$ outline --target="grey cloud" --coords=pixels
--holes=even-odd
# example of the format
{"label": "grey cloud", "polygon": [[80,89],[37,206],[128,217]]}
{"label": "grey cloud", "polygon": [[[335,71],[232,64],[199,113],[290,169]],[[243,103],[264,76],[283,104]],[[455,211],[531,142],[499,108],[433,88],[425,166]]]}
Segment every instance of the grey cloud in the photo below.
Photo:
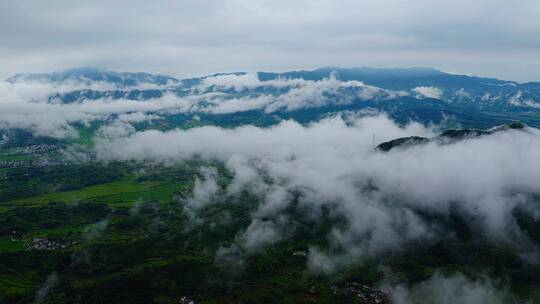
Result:
{"label": "grey cloud", "polygon": [[[204,91],[214,86],[225,88],[233,88],[237,91],[242,91],[246,89],[262,87],[283,88],[289,88],[286,93],[275,95],[263,95],[252,98],[237,98],[229,99],[221,98],[216,94],[214,99],[212,95],[204,94],[200,95],[210,97],[205,100],[210,106],[198,110],[213,113],[231,113],[257,109],[261,109],[268,113],[283,109],[290,111],[302,108],[310,108],[319,107],[333,103],[342,104],[352,103],[354,97],[365,101],[376,99],[387,100],[409,95],[409,92],[387,90],[372,86],[356,81],[340,81],[334,75],[319,81],[310,81],[298,79],[283,79],[261,82],[254,73],[245,75],[225,75],[206,78],[203,82],[195,91]],[[342,90],[353,89],[355,94],[351,95],[343,94]],[[337,96],[336,101],[332,101],[327,95]],[[193,110],[197,109],[196,105]]]}
{"label": "grey cloud", "polygon": [[36,293],[35,298],[35,302],[40,303],[44,300],[51,291],[52,289],[58,285],[59,281],[58,275],[54,272],[52,274],[48,275],[43,283],[39,288]]}
{"label": "grey cloud", "polygon": [[274,243],[281,238],[281,233],[279,233],[275,227],[274,223],[267,221],[263,221],[256,219],[248,226],[245,232],[241,236],[242,241],[244,247],[249,251],[258,250],[262,245]]}
{"label": "grey cloud", "polygon": [[459,273],[452,276],[446,276],[436,273],[430,279],[415,285],[410,288],[402,285],[384,287],[389,292],[393,303],[400,304],[424,303],[431,304],[474,304],[491,303],[495,304],[500,303],[516,303],[506,288],[499,286],[500,284],[487,277],[482,277],[475,279],[469,279]]}
{"label": "grey cloud", "polygon": [[117,138],[130,135],[131,134],[135,133],[135,128],[130,124],[129,123],[122,120],[118,120],[113,123],[102,127],[97,132],[100,137],[105,138]]}
{"label": "grey cloud", "polygon": [[210,167],[204,167],[200,169],[201,176],[202,174],[202,179],[198,177],[195,178],[194,186],[192,192],[192,197],[188,198],[186,202],[186,206],[191,209],[196,211],[214,202],[214,197],[220,189],[218,184],[216,180],[217,176],[217,172],[216,168]]}
{"label": "grey cloud", "polygon": [[131,123],[156,120],[162,118],[158,115],[148,114],[146,114],[142,112],[132,112],[134,113],[122,114],[118,115],[118,120],[121,121]]}
{"label": "grey cloud", "polygon": [[0,5],[0,33],[4,39],[0,52],[3,78],[19,72],[42,71],[84,65],[94,65],[115,69],[160,72],[176,75],[224,71],[243,70],[311,68],[326,65],[356,66],[360,65],[383,66],[432,66],[449,70],[521,80],[538,80],[538,56],[540,27],[536,21],[540,14],[540,5],[534,0],[511,2],[499,0],[464,1],[393,0],[375,1],[297,1],[293,3],[282,1],[164,1],[140,1],[90,2],[58,1],[53,4],[40,1],[6,2]]}
{"label": "grey cloud", "polygon": [[83,231],[84,237],[88,240],[93,240],[102,236],[103,232],[104,233],[108,226],[108,220],[103,220],[86,226]]}
{"label": "grey cloud", "polygon": [[[57,138],[77,137],[77,133],[72,124],[78,122],[86,124],[98,120],[106,120],[117,114],[118,122],[104,128],[105,131],[120,130],[119,127],[128,128],[130,123],[160,119],[160,114],[187,113],[203,112],[213,114],[235,113],[251,110],[259,110],[271,113],[282,109],[291,110],[324,106],[333,103],[351,103],[356,98],[366,101],[376,99],[392,99],[409,94],[408,92],[386,90],[354,81],[340,81],[333,77],[319,81],[310,81],[295,79],[282,79],[264,82],[260,81],[254,73],[244,75],[225,75],[206,78],[202,84],[191,90],[189,95],[181,97],[168,93],[161,97],[142,101],[137,101],[122,99],[110,99],[88,100],[67,104],[63,104],[54,100],[48,102],[48,97],[55,93],[62,93],[85,89],[101,91],[115,89],[114,85],[97,82],[87,82],[45,83],[30,81],[21,77],[16,83],[0,82],[0,129],[21,128],[28,129],[38,135],[44,135]],[[211,91],[216,86],[222,89],[233,88],[239,91],[262,87],[287,88],[287,92],[275,95],[269,94],[231,98],[228,94]],[[354,90],[354,94],[344,94],[343,90]],[[335,101],[326,95],[336,96]],[[147,86],[143,84],[139,87],[143,89]]]}
{"label": "grey cloud", "polygon": [[442,89],[434,87],[427,87],[423,86],[421,87],[417,87],[412,90],[416,93],[417,93],[419,98],[434,98],[439,99],[443,96],[443,92]]}

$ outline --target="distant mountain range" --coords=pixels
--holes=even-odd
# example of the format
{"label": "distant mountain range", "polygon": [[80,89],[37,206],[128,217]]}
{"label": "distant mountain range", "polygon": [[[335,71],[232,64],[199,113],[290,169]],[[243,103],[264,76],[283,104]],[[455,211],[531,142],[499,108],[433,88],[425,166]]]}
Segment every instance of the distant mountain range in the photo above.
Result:
{"label": "distant mountain range", "polygon": [[531,107],[540,108],[540,83],[532,82],[522,84],[517,82],[495,79],[445,73],[438,70],[425,68],[391,69],[357,68],[330,68],[319,69],[312,71],[301,71],[281,73],[259,73],[259,77],[264,80],[274,79],[278,77],[285,77],[318,80],[329,76],[336,72],[340,80],[347,81],[361,81],[367,84],[391,90],[412,90],[420,88],[439,88],[441,95],[436,97],[445,101],[489,108],[494,106],[507,105],[519,107]]}
{"label": "distant mountain range", "polygon": [[60,83],[72,82],[83,83],[102,82],[111,83],[123,87],[131,87],[146,84],[165,85],[171,83],[178,83],[178,80],[172,77],[160,75],[155,75],[147,73],[140,73],[118,72],[88,67],[81,68],[76,68],[58,72],[33,74],[17,74],[5,80],[11,83],[26,81],[30,81]]}
{"label": "distant mountain range", "polygon": [[[101,99],[113,100],[122,99],[139,101],[156,99],[168,95],[185,98],[197,96],[198,104],[189,113],[201,113],[203,118],[212,114],[225,117],[232,115],[242,123],[262,120],[271,124],[273,120],[292,118],[302,122],[308,122],[336,112],[353,111],[378,111],[386,113],[401,124],[412,120],[428,124],[433,123],[485,128],[516,121],[521,121],[533,126],[540,126],[540,82],[521,83],[496,79],[452,74],[428,68],[384,69],[327,67],[310,71],[272,72],[216,74],[198,78],[182,79],[145,73],[122,73],[92,68],[78,68],[60,72],[39,74],[18,74],[6,80],[11,83],[28,82],[95,84],[110,84],[102,88],[98,86],[53,92],[47,97],[49,102],[75,103]],[[251,106],[227,112],[208,111],[203,107],[208,104],[206,97],[210,100],[218,96],[224,100],[253,99],[269,96],[280,101],[259,107]],[[303,89],[301,97],[309,99],[306,106],[291,107],[287,102],[294,103],[300,80],[313,85],[313,90]],[[343,84],[329,89],[316,83],[330,80]],[[242,116],[249,116],[244,122]],[[267,118],[271,113],[274,118]]]}

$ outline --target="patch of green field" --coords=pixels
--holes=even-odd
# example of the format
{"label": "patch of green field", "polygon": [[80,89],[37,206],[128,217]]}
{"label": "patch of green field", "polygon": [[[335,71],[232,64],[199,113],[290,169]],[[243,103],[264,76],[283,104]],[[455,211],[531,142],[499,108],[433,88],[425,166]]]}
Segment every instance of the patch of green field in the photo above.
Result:
{"label": "patch of green field", "polygon": [[25,241],[11,241],[11,239],[7,237],[2,237],[4,238],[0,238],[0,253],[3,252],[15,252],[22,251],[26,250],[26,246],[24,242]]}
{"label": "patch of green field", "polygon": [[28,293],[32,293],[35,287],[35,286],[30,283],[34,279],[29,278],[0,273],[0,302],[2,302],[2,297],[6,296],[23,295]]}
{"label": "patch of green field", "polygon": [[89,127],[87,127],[82,125],[77,127],[78,132],[78,136],[79,137],[70,139],[66,142],[69,144],[78,144],[83,146],[90,147],[94,144],[94,140],[93,139],[95,132],[95,128]]}
{"label": "patch of green field", "polygon": [[103,202],[115,207],[130,207],[136,200],[155,200],[164,202],[172,200],[175,192],[182,190],[187,186],[180,183],[146,181],[148,182],[138,183],[131,179],[118,181],[92,186],[73,191],[57,192],[11,201],[3,204],[6,207],[34,206],[55,202],[72,202],[88,200]]}
{"label": "patch of green field", "polygon": [[16,154],[7,153],[3,154],[0,154],[0,161],[28,161],[33,159],[32,155],[22,154]]}
{"label": "patch of green field", "polygon": [[71,226],[65,226],[61,227],[48,229],[41,229],[38,231],[31,232],[26,234],[25,237],[32,238],[40,238],[60,237],[64,237],[71,234],[77,234],[77,235],[81,234],[85,227],[86,226],[79,226],[75,227]]}

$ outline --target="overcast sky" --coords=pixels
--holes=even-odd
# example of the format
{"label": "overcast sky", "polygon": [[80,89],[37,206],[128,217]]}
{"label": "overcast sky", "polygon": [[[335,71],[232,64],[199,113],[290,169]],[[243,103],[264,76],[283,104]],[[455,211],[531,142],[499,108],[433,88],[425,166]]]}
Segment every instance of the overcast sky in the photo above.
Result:
{"label": "overcast sky", "polygon": [[357,67],[361,66],[390,67],[428,66],[448,71],[522,81],[540,81],[540,0],[313,0],[233,0],[223,1],[203,0],[183,1],[149,0],[113,1],[46,1],[36,0],[18,1],[0,0],[0,79],[22,72],[45,72],[73,67],[92,66],[117,70],[158,72],[183,77],[216,72],[306,69],[328,66]]}

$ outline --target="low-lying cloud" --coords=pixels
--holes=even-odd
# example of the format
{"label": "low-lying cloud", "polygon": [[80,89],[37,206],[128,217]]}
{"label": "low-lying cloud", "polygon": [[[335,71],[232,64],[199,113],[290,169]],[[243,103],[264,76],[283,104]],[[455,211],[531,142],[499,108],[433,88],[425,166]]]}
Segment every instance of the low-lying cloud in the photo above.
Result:
{"label": "low-lying cloud", "polygon": [[[418,212],[448,217],[451,209],[458,210],[481,237],[516,244],[518,250],[529,240],[519,229],[512,214],[516,205],[535,209],[528,194],[540,192],[540,133],[539,129],[510,130],[476,138],[470,138],[447,145],[432,143],[383,153],[374,151],[374,144],[399,137],[414,135],[433,136],[433,130],[414,123],[401,128],[387,118],[379,116],[345,120],[339,117],[328,119],[306,126],[290,121],[268,128],[244,126],[233,129],[206,127],[164,132],[153,130],[135,133],[122,137],[97,139],[95,155],[102,160],[131,160],[172,162],[185,160],[195,157],[223,162],[235,176],[227,190],[230,195],[247,188],[261,196],[264,201],[252,215],[253,227],[238,237],[239,245],[245,249],[252,246],[250,231],[259,233],[263,227],[269,243],[281,239],[273,233],[280,230],[279,223],[291,223],[284,210],[292,201],[292,192],[299,194],[298,205],[316,215],[323,206],[331,206],[332,213],[347,218],[347,226],[332,229],[328,237],[330,248],[311,248],[309,264],[312,269],[331,270],[359,256],[373,255],[390,250],[398,250],[408,242],[434,240],[446,233],[442,228],[420,216]],[[273,180],[271,184],[264,181],[268,176]],[[273,222],[262,225],[263,220]],[[537,251],[535,246],[526,249]]]}
{"label": "low-lying cloud", "polygon": [[35,295],[35,302],[37,303],[41,303],[54,288],[58,285],[59,281],[58,275],[54,272],[52,274],[48,275],[42,285],[40,286]]}
{"label": "low-lying cloud", "polygon": [[142,100],[130,100],[123,98],[82,99],[66,104],[51,96],[82,90],[107,91],[126,88],[116,88],[113,84],[96,82],[86,83],[71,82],[59,83],[27,82],[23,81],[13,82],[0,82],[0,129],[22,128],[30,131],[36,135],[57,138],[70,138],[79,136],[73,125],[77,123],[89,124],[94,121],[103,121],[114,119],[124,122],[134,123],[161,119],[167,115],[182,113],[228,114],[255,110],[271,113],[281,110],[293,111],[299,109],[348,104],[355,102],[368,102],[374,100],[389,100],[410,94],[403,91],[393,91],[367,85],[357,81],[340,81],[334,76],[318,81],[313,81],[298,79],[281,79],[266,81],[260,81],[256,74],[228,74],[204,78],[201,84],[189,89],[185,95],[179,96],[171,91],[163,90],[163,96]]}
{"label": "low-lying cloud", "polygon": [[431,98],[440,99],[443,95],[443,90],[439,88],[435,87],[430,87],[422,86],[420,87],[415,87],[415,88],[411,90],[416,93],[419,99],[420,98]]}
{"label": "low-lying cloud", "polygon": [[478,304],[489,303],[494,304],[511,303],[515,303],[511,296],[509,291],[496,282],[487,277],[481,277],[474,280],[467,278],[459,273],[453,276],[447,277],[437,273],[429,279],[415,285],[410,288],[403,285],[384,287],[389,292],[392,303],[399,304],[411,304],[416,303],[437,304],[441,303],[450,304]]}

